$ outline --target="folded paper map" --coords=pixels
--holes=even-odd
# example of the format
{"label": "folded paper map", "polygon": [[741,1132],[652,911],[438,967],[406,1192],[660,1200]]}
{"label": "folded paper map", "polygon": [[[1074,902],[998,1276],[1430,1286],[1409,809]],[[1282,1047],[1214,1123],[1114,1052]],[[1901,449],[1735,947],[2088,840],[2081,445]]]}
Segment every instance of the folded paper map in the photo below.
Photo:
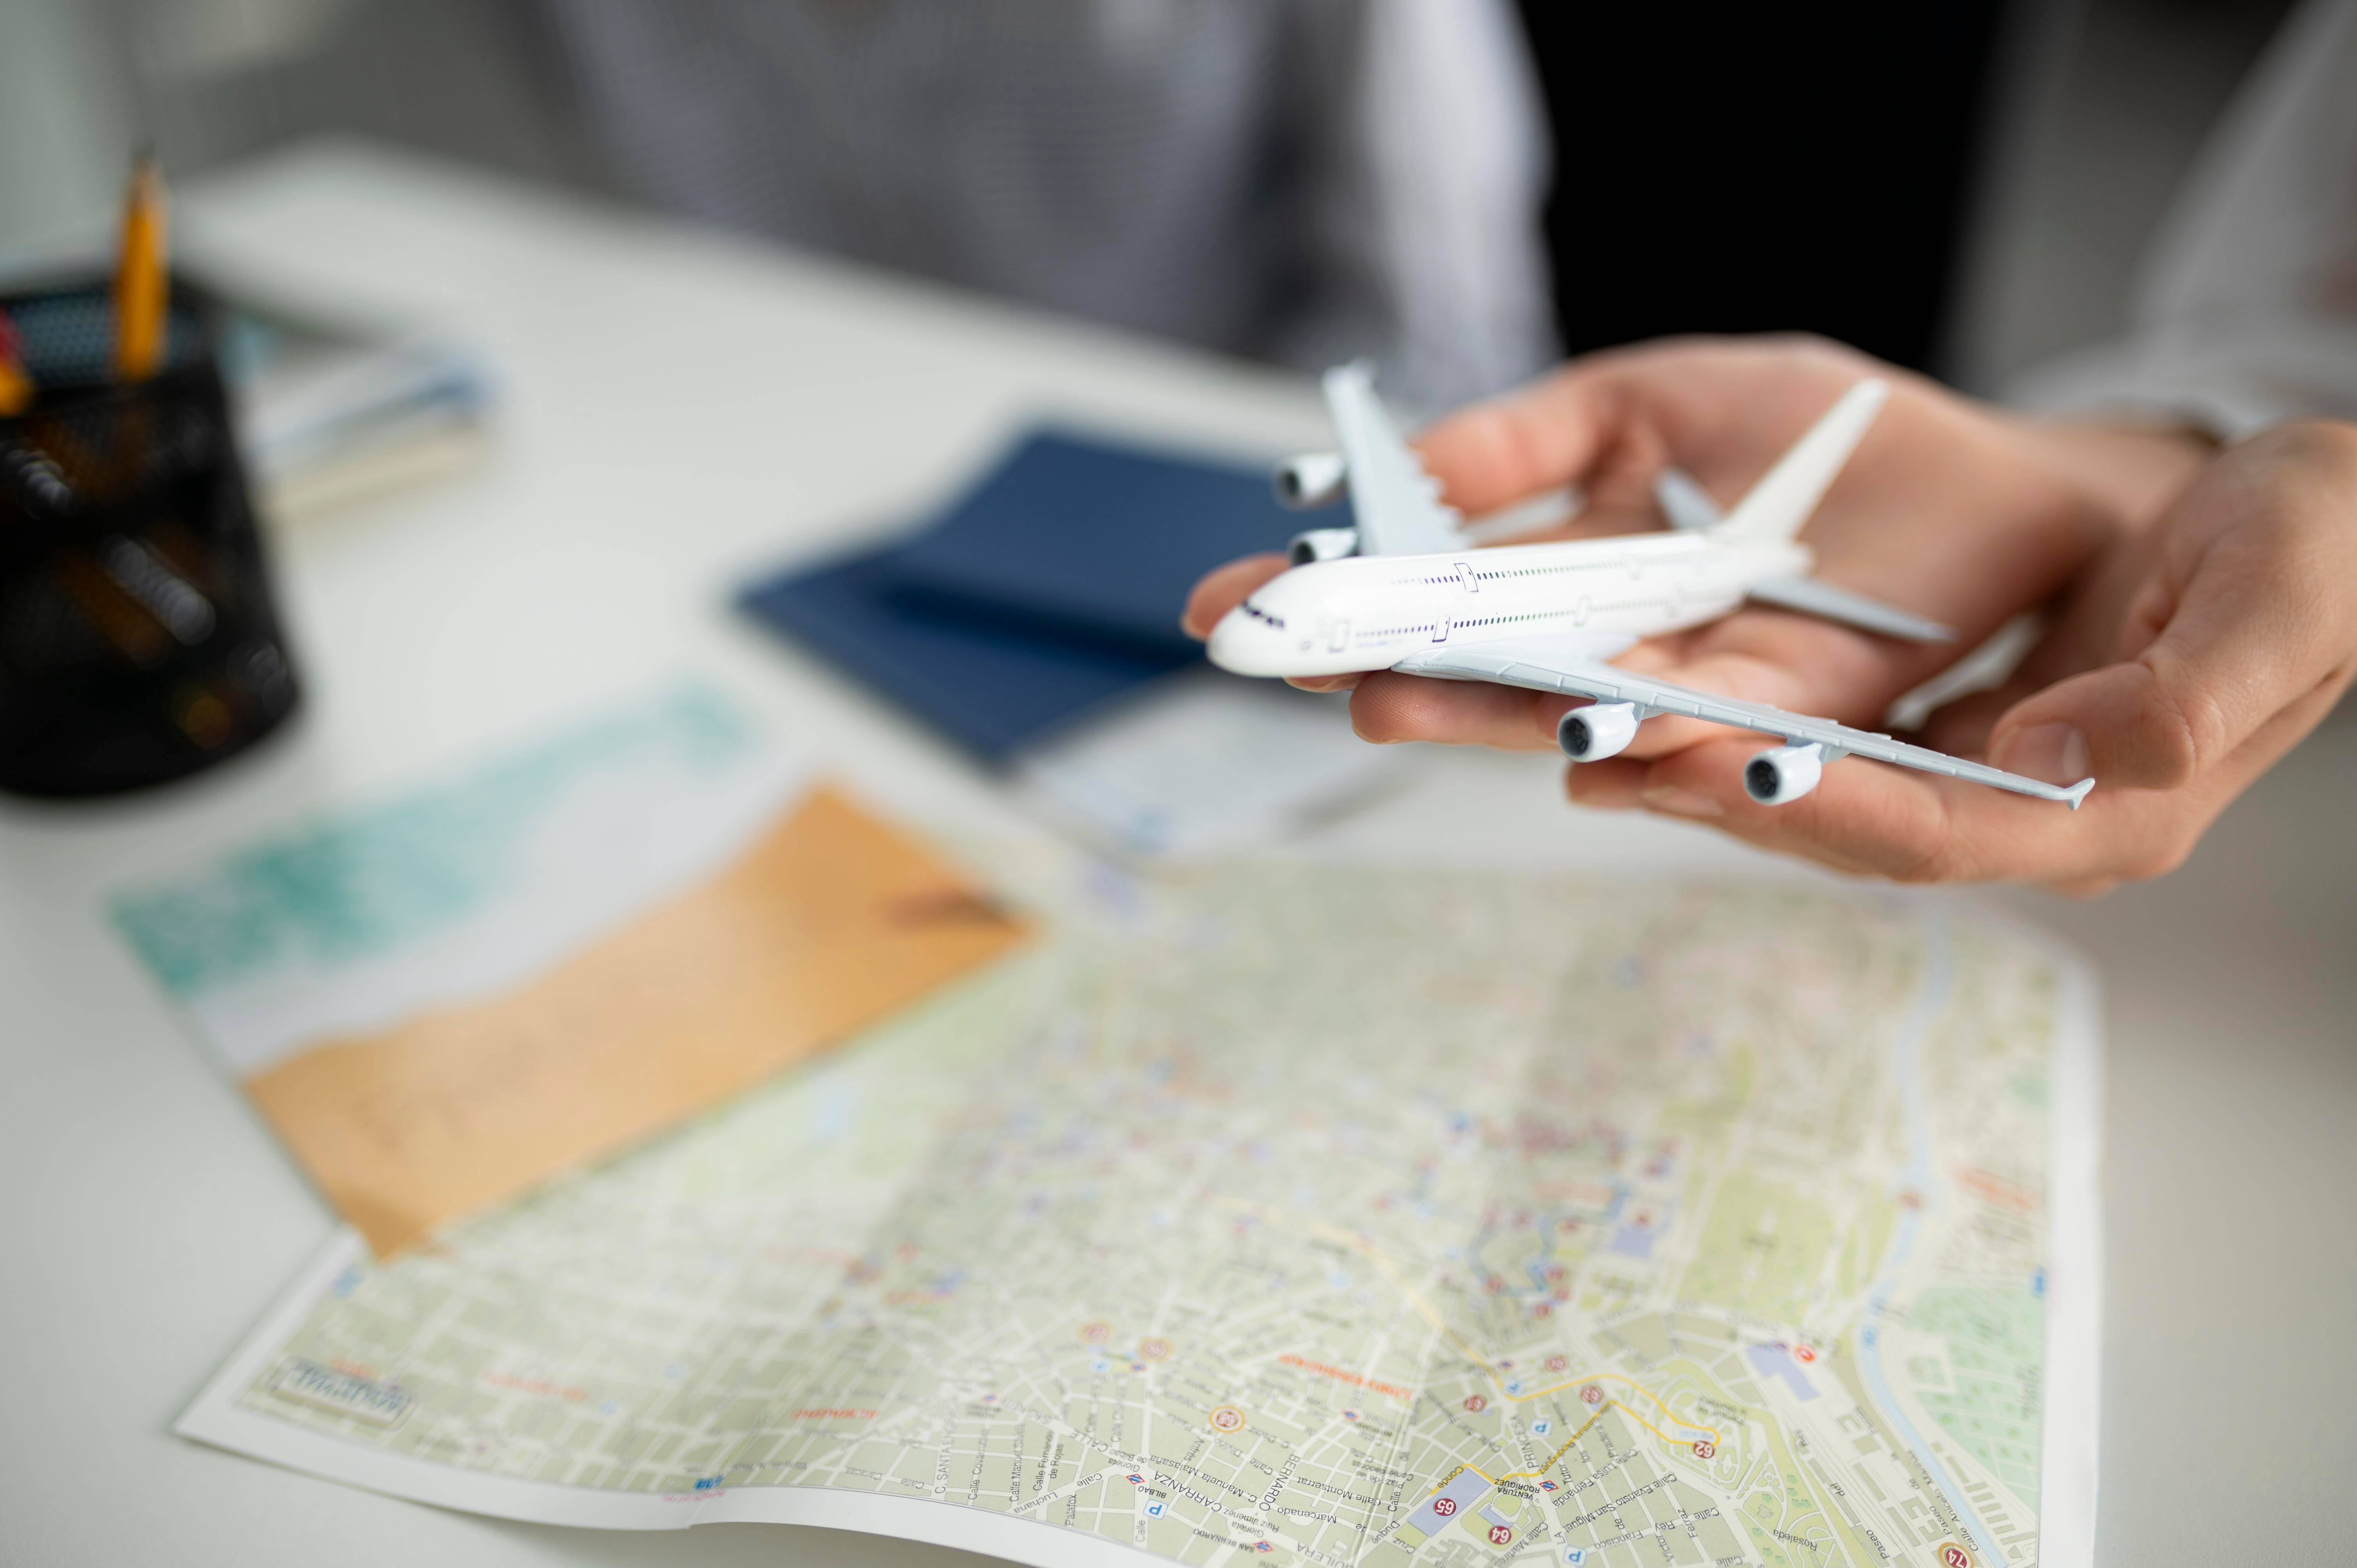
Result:
{"label": "folded paper map", "polygon": [[708,693],[688,688],[575,730],[457,780],[242,852],[194,876],[119,899],[116,919],[165,985],[192,1012],[274,1128],[328,1197],[380,1256],[569,1167],[612,1154],[828,1047],[1010,948],[1021,929],[930,852],[808,775]]}
{"label": "folded paper map", "polygon": [[1182,888],[1088,878],[1056,945],[945,993],[842,1052],[619,1160],[567,1177],[384,1265],[345,1240],[300,1281],[182,1418],[182,1434],[361,1487],[505,1517],[633,1530],[733,1520],[817,1524],[962,1545],[1052,1568],[1127,1564],[1763,1564],[1782,1568],[2077,1568],[2092,1562],[2096,1364],[2096,1034],[2085,975],[2050,943],[1950,903],[1738,887],[1619,886],[1501,874],[1277,865],[1204,873]]}

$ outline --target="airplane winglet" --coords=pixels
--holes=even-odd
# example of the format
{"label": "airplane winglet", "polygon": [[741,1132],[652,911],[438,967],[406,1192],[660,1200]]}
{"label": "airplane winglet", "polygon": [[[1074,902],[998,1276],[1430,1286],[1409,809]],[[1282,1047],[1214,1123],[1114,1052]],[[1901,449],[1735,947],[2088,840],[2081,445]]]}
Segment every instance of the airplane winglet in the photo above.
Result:
{"label": "airplane winglet", "polygon": [[2062,798],[2073,811],[2078,810],[2083,800],[2094,786],[2095,780],[2091,777],[2080,781],[2064,791]]}

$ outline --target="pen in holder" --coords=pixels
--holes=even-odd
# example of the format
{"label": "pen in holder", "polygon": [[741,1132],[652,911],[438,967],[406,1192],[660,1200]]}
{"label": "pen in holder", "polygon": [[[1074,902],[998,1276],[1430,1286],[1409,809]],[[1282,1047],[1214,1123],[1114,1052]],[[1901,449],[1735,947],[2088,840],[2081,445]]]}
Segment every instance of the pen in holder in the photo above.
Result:
{"label": "pen in holder", "polygon": [[217,308],[199,288],[175,278],[158,368],[141,381],[111,378],[116,321],[104,284],[32,290],[2,297],[23,372],[38,391],[20,413],[0,419],[0,789],[46,797],[100,795],[167,781],[239,752],[274,728],[297,700],[216,359]]}

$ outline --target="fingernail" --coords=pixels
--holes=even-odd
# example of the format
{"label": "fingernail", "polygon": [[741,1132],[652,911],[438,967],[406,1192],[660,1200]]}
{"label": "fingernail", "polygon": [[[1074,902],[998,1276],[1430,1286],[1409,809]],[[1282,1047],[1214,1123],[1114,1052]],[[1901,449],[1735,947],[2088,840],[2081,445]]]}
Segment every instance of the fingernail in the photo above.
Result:
{"label": "fingernail", "polygon": [[1686,817],[1711,818],[1724,815],[1724,807],[1716,800],[1694,791],[1676,786],[1663,785],[1646,788],[1640,797],[1647,809],[1659,812]]}
{"label": "fingernail", "polygon": [[1288,683],[1303,691],[1314,693],[1330,693],[1354,690],[1363,679],[1363,674],[1352,673],[1344,675],[1288,678]]}
{"label": "fingernail", "polygon": [[1996,768],[2045,782],[2060,785],[2072,784],[2089,776],[2090,754],[2086,736],[2073,725],[2058,722],[2029,726],[2009,734],[1992,759]]}

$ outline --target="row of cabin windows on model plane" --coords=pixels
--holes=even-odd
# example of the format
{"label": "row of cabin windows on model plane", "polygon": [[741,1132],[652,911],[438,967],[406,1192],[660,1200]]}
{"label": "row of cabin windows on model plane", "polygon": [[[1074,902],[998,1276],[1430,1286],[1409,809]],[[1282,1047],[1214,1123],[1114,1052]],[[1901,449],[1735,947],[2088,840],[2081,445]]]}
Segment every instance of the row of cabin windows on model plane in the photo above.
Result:
{"label": "row of cabin windows on model plane", "polygon": [[[1450,623],[1453,628],[1470,629],[1491,625],[1514,623],[1607,610],[1631,609],[1663,607],[1666,601],[1634,599],[1572,608],[1455,621]],[[1356,640],[1361,643],[1389,641],[1404,635],[1428,636],[1436,630],[1434,622],[1419,625],[1362,632]]]}
{"label": "row of cabin windows on model plane", "polygon": [[[1568,571],[1601,571],[1625,564],[1632,571],[1641,570],[1641,564],[1635,562],[1611,563],[1591,563],[1541,567],[1476,572],[1470,575],[1479,581],[1486,581],[1557,574]],[[1461,575],[1442,575],[1420,578],[1423,584],[1433,585],[1448,585],[1461,582]]]}

